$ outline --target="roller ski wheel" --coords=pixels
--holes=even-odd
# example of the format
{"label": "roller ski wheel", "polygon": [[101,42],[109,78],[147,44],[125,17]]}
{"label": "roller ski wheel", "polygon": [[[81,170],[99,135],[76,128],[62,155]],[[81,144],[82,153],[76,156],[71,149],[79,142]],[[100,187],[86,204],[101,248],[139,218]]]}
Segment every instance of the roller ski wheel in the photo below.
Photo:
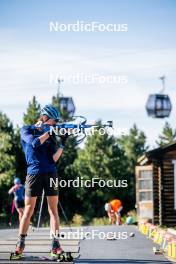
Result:
{"label": "roller ski wheel", "polygon": [[22,253],[14,252],[13,251],[10,255],[10,260],[18,260],[22,259],[23,255]]}
{"label": "roller ski wheel", "polygon": [[52,248],[50,254],[50,255],[53,260],[57,260],[64,251],[63,250],[60,245],[59,241],[57,240],[53,240],[52,244]]}
{"label": "roller ski wheel", "polygon": [[70,252],[62,252],[58,257],[57,263],[58,262],[72,262],[73,260],[73,258]]}
{"label": "roller ski wheel", "polygon": [[50,255],[52,260],[58,260],[58,259],[63,252],[61,248],[56,249],[52,250],[51,249]]}

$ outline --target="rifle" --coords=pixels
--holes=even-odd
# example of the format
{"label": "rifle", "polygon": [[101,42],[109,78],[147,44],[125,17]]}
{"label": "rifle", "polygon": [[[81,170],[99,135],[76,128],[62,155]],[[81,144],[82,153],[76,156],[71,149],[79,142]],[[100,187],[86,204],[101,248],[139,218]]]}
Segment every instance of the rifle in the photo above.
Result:
{"label": "rifle", "polygon": [[[69,135],[74,135],[74,131],[76,130],[76,132],[77,132],[75,136],[77,139],[77,144],[79,144],[84,140],[87,135],[86,134],[86,129],[94,128],[98,129],[103,128],[108,128],[106,127],[113,128],[113,121],[107,121],[107,123],[105,124],[87,124],[87,119],[83,116],[74,116],[72,120],[64,123],[57,123],[56,125],[52,126],[46,124],[38,125],[40,126],[32,125],[31,128],[32,128],[36,131],[39,129],[43,130],[45,132],[50,132],[51,135],[54,131],[54,133],[56,136],[61,137],[66,133]],[[81,119],[79,123],[73,123],[73,121],[75,121],[79,118]],[[39,136],[37,133],[37,131],[34,135]]]}

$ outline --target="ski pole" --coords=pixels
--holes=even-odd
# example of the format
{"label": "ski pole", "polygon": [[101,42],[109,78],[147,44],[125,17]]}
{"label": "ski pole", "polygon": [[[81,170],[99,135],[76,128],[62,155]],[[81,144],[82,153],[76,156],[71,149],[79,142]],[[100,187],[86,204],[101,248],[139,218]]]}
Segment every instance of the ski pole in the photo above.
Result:
{"label": "ski pole", "polygon": [[12,217],[14,212],[15,206],[14,199],[12,200],[11,213],[10,217],[9,226],[13,225],[12,224]]}
{"label": "ski pole", "polygon": [[42,195],[40,207],[38,221],[37,226],[37,230],[39,230],[39,228],[41,217],[42,210],[44,198],[44,194],[45,194],[43,189]]}
{"label": "ski pole", "polygon": [[68,219],[64,210],[61,204],[60,200],[58,200],[59,205],[61,209],[63,215],[65,219],[66,223],[68,226],[71,232],[72,232],[72,228],[70,224],[69,223]]}

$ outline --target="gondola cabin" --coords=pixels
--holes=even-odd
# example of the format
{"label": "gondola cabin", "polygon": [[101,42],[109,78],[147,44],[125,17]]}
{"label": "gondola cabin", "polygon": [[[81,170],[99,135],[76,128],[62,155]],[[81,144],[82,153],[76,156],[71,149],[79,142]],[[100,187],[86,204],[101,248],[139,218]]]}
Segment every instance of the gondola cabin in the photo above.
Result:
{"label": "gondola cabin", "polygon": [[172,226],[176,225],[176,140],[172,144],[166,145],[150,151],[146,152],[138,161],[136,168],[136,201],[138,220],[146,220],[151,222],[154,224]]}
{"label": "gondola cabin", "polygon": [[152,94],[150,95],[149,96],[146,105],[146,110],[149,117],[158,118],[162,118],[169,117],[170,114],[172,109],[172,105],[169,96],[166,94]]}
{"label": "gondola cabin", "polygon": [[75,112],[75,107],[72,97],[60,97],[59,99],[60,109],[63,115],[65,114],[68,115],[69,118],[73,117],[73,116]]}

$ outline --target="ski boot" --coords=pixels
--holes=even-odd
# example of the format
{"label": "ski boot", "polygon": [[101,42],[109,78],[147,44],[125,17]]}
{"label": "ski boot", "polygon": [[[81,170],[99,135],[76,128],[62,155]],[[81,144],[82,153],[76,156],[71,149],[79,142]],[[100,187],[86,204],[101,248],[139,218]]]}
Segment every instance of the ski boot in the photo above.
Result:
{"label": "ski boot", "polygon": [[58,240],[59,239],[54,239],[52,243],[52,248],[50,254],[52,259],[55,260],[59,259],[61,254],[63,254],[63,251]]}
{"label": "ski boot", "polygon": [[18,260],[22,258],[23,257],[23,253],[25,246],[25,236],[20,236],[18,239],[15,250],[15,252],[12,252],[10,256],[10,260]]}

